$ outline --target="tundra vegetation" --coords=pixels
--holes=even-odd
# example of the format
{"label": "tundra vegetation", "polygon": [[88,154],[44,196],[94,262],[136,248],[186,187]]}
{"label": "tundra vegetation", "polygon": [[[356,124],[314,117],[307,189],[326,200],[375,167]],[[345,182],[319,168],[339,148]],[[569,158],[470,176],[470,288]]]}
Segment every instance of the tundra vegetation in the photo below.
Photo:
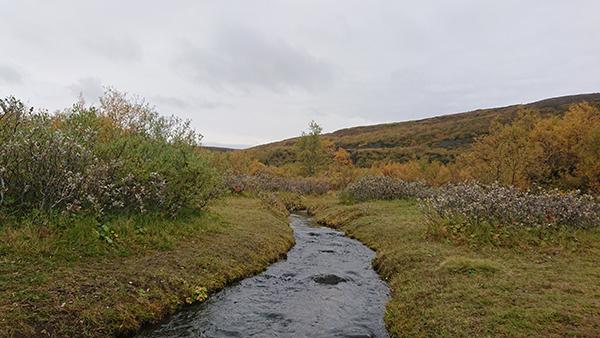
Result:
{"label": "tundra vegetation", "polygon": [[[542,333],[552,336],[596,336],[600,334],[600,290],[595,282],[600,273],[597,262],[600,257],[600,114],[597,101],[567,105],[563,99],[505,109],[506,116],[485,110],[460,115],[458,124],[448,124],[448,118],[425,122],[442,134],[447,126],[454,133],[470,130],[448,156],[420,156],[418,151],[400,157],[368,160],[357,155],[358,135],[346,130],[323,136],[319,124],[311,121],[306,132],[285,144],[241,151],[211,152],[200,145],[201,138],[185,121],[160,115],[143,99],[108,89],[97,108],[79,102],[64,111],[53,113],[31,109],[12,97],[0,101],[0,287],[0,335],[31,335],[35,334],[100,336],[134,331],[145,323],[154,322],[184,302],[202,301],[229,282],[258,271],[285,253],[294,241],[285,220],[289,211],[307,208],[323,224],[339,228],[378,251],[374,266],[393,289],[385,318],[391,336],[529,336]],[[407,133],[395,136],[415,149],[424,146],[422,135],[400,128]],[[418,120],[411,128],[425,132]],[[379,130],[369,134],[371,145]]]}
{"label": "tundra vegetation", "polygon": [[258,198],[224,196],[223,178],[211,154],[199,147],[200,136],[191,129],[187,121],[161,116],[144,100],[109,89],[101,99],[99,107],[91,107],[80,101],[68,109],[54,113],[29,108],[13,97],[0,100],[0,264],[0,336],[105,336],[135,332],[145,323],[154,323],[183,304],[202,301],[211,293],[236,280],[260,271],[287,252],[294,241],[284,213],[266,205]]}
{"label": "tundra vegetation", "polygon": [[[326,137],[322,138],[321,151],[326,157],[311,178],[323,181],[339,193],[307,196],[299,201],[323,224],[341,229],[378,251],[374,266],[392,287],[392,297],[387,307],[385,322],[392,336],[597,336],[600,332],[600,303],[598,297],[600,290],[595,282],[600,271],[596,263],[600,256],[600,174],[596,165],[600,162],[600,143],[596,135],[600,130],[600,113],[596,104],[579,103],[570,106],[560,115],[545,115],[533,109],[518,109],[513,120],[492,122],[487,133],[474,139],[471,145],[446,163],[415,158],[404,162],[385,161],[366,167],[355,166],[348,150],[336,146]],[[298,158],[297,162],[284,163],[278,166],[262,164],[258,172],[275,177],[300,177],[307,174]],[[237,160],[245,153],[233,153],[226,155]],[[254,157],[256,149],[246,153]]]}

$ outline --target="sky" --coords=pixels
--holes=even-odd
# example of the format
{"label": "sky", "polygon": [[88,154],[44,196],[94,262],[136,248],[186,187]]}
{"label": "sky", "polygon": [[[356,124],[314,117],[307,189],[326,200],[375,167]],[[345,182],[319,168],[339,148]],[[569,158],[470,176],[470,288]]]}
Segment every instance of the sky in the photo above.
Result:
{"label": "sky", "polygon": [[60,1],[0,0],[0,96],[14,95],[31,106],[46,108],[51,111],[68,107],[82,94],[88,104],[96,104],[106,87],[145,97],[162,114],[190,119],[194,128],[204,136],[203,144],[242,147],[298,136],[313,119],[327,132],[352,126],[409,120],[482,108],[524,103],[551,97],[600,91],[600,0],[422,0],[416,1],[313,0],[115,1]]}

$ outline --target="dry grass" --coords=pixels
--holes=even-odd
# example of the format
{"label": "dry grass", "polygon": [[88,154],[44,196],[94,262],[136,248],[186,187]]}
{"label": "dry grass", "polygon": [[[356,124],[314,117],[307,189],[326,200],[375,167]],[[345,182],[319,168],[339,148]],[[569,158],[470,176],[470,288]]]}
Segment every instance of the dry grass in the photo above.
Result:
{"label": "dry grass", "polygon": [[340,204],[334,196],[307,201],[312,211],[322,223],[336,226],[376,250],[375,268],[392,288],[392,297],[387,307],[385,321],[393,337],[418,336],[454,336],[463,337],[486,336],[527,337],[535,336],[560,337],[568,336],[593,337],[600,336],[600,242],[600,233],[596,230],[574,231],[568,244],[561,241],[552,241],[530,246],[505,247],[457,245],[449,241],[435,240],[428,236],[426,220],[416,203],[411,201],[384,201],[345,205]]}
{"label": "dry grass", "polygon": [[109,221],[118,238],[111,246],[92,232],[94,228],[83,220],[65,229],[25,226],[18,228],[4,227],[0,232],[0,336],[83,336],[96,337],[130,333],[139,329],[142,325],[158,321],[181,305],[195,287],[204,287],[213,292],[236,280],[258,272],[286,253],[293,243],[293,237],[286,218],[270,209],[256,199],[242,198],[229,198],[217,202],[207,213],[192,212],[176,220],[168,220],[154,217],[120,218]]}

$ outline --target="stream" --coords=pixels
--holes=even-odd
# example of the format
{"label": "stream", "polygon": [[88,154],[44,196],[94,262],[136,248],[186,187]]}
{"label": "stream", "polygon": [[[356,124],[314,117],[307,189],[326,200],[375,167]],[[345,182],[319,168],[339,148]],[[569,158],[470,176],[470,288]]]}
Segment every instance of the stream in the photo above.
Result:
{"label": "stream", "polygon": [[389,296],[388,288],[371,267],[374,252],[356,240],[345,237],[342,233],[329,228],[312,226],[309,218],[302,215],[290,215],[290,224],[294,231],[296,245],[288,252],[287,259],[274,264],[263,272],[224,289],[201,304],[183,310],[152,331],[143,333],[140,337],[388,337],[383,320],[385,304]]}

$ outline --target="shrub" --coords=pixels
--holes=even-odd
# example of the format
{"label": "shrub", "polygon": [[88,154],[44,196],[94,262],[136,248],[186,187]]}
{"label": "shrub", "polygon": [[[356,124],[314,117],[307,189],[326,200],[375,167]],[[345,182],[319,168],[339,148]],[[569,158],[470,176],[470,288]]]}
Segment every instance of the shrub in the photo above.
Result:
{"label": "shrub", "polygon": [[295,193],[289,192],[267,192],[263,191],[258,193],[258,197],[269,207],[273,210],[279,213],[286,215],[290,212],[298,211],[305,209],[305,205],[301,196]]}
{"label": "shrub", "polygon": [[225,183],[229,190],[235,193],[240,193],[246,191],[256,192],[267,191],[279,191],[290,192],[305,195],[323,194],[330,190],[330,185],[326,182],[317,178],[286,177],[264,173],[259,173],[255,175],[240,174],[236,175],[232,174],[225,177]]}
{"label": "shrub", "polygon": [[349,201],[384,200],[388,200],[408,198],[425,198],[431,194],[431,188],[421,182],[409,182],[385,176],[366,176],[361,178],[357,181],[348,185],[341,195],[342,199]]}
{"label": "shrub", "polygon": [[132,98],[113,90],[108,90],[97,109],[80,103],[63,112],[52,115],[44,111],[35,111],[27,108],[15,98],[0,99],[0,208],[0,212],[12,214],[25,214],[34,210],[43,211],[61,211],[71,213],[84,211],[102,214],[108,212],[128,211],[143,212],[147,210],[165,211],[174,214],[183,207],[202,207],[219,192],[219,177],[204,154],[198,152],[200,136],[191,129],[188,122],[172,117],[161,116],[150,106],[140,99]]}
{"label": "shrub", "polygon": [[460,183],[446,185],[439,189],[427,200],[427,204],[430,216],[444,219],[454,223],[476,225],[484,223],[501,226],[508,225],[546,229],[563,227],[584,228],[596,227],[600,225],[600,203],[591,195],[580,194],[576,192],[542,191],[537,192],[523,191],[513,187],[506,187],[495,184],[491,185],[483,185],[475,183]]}

